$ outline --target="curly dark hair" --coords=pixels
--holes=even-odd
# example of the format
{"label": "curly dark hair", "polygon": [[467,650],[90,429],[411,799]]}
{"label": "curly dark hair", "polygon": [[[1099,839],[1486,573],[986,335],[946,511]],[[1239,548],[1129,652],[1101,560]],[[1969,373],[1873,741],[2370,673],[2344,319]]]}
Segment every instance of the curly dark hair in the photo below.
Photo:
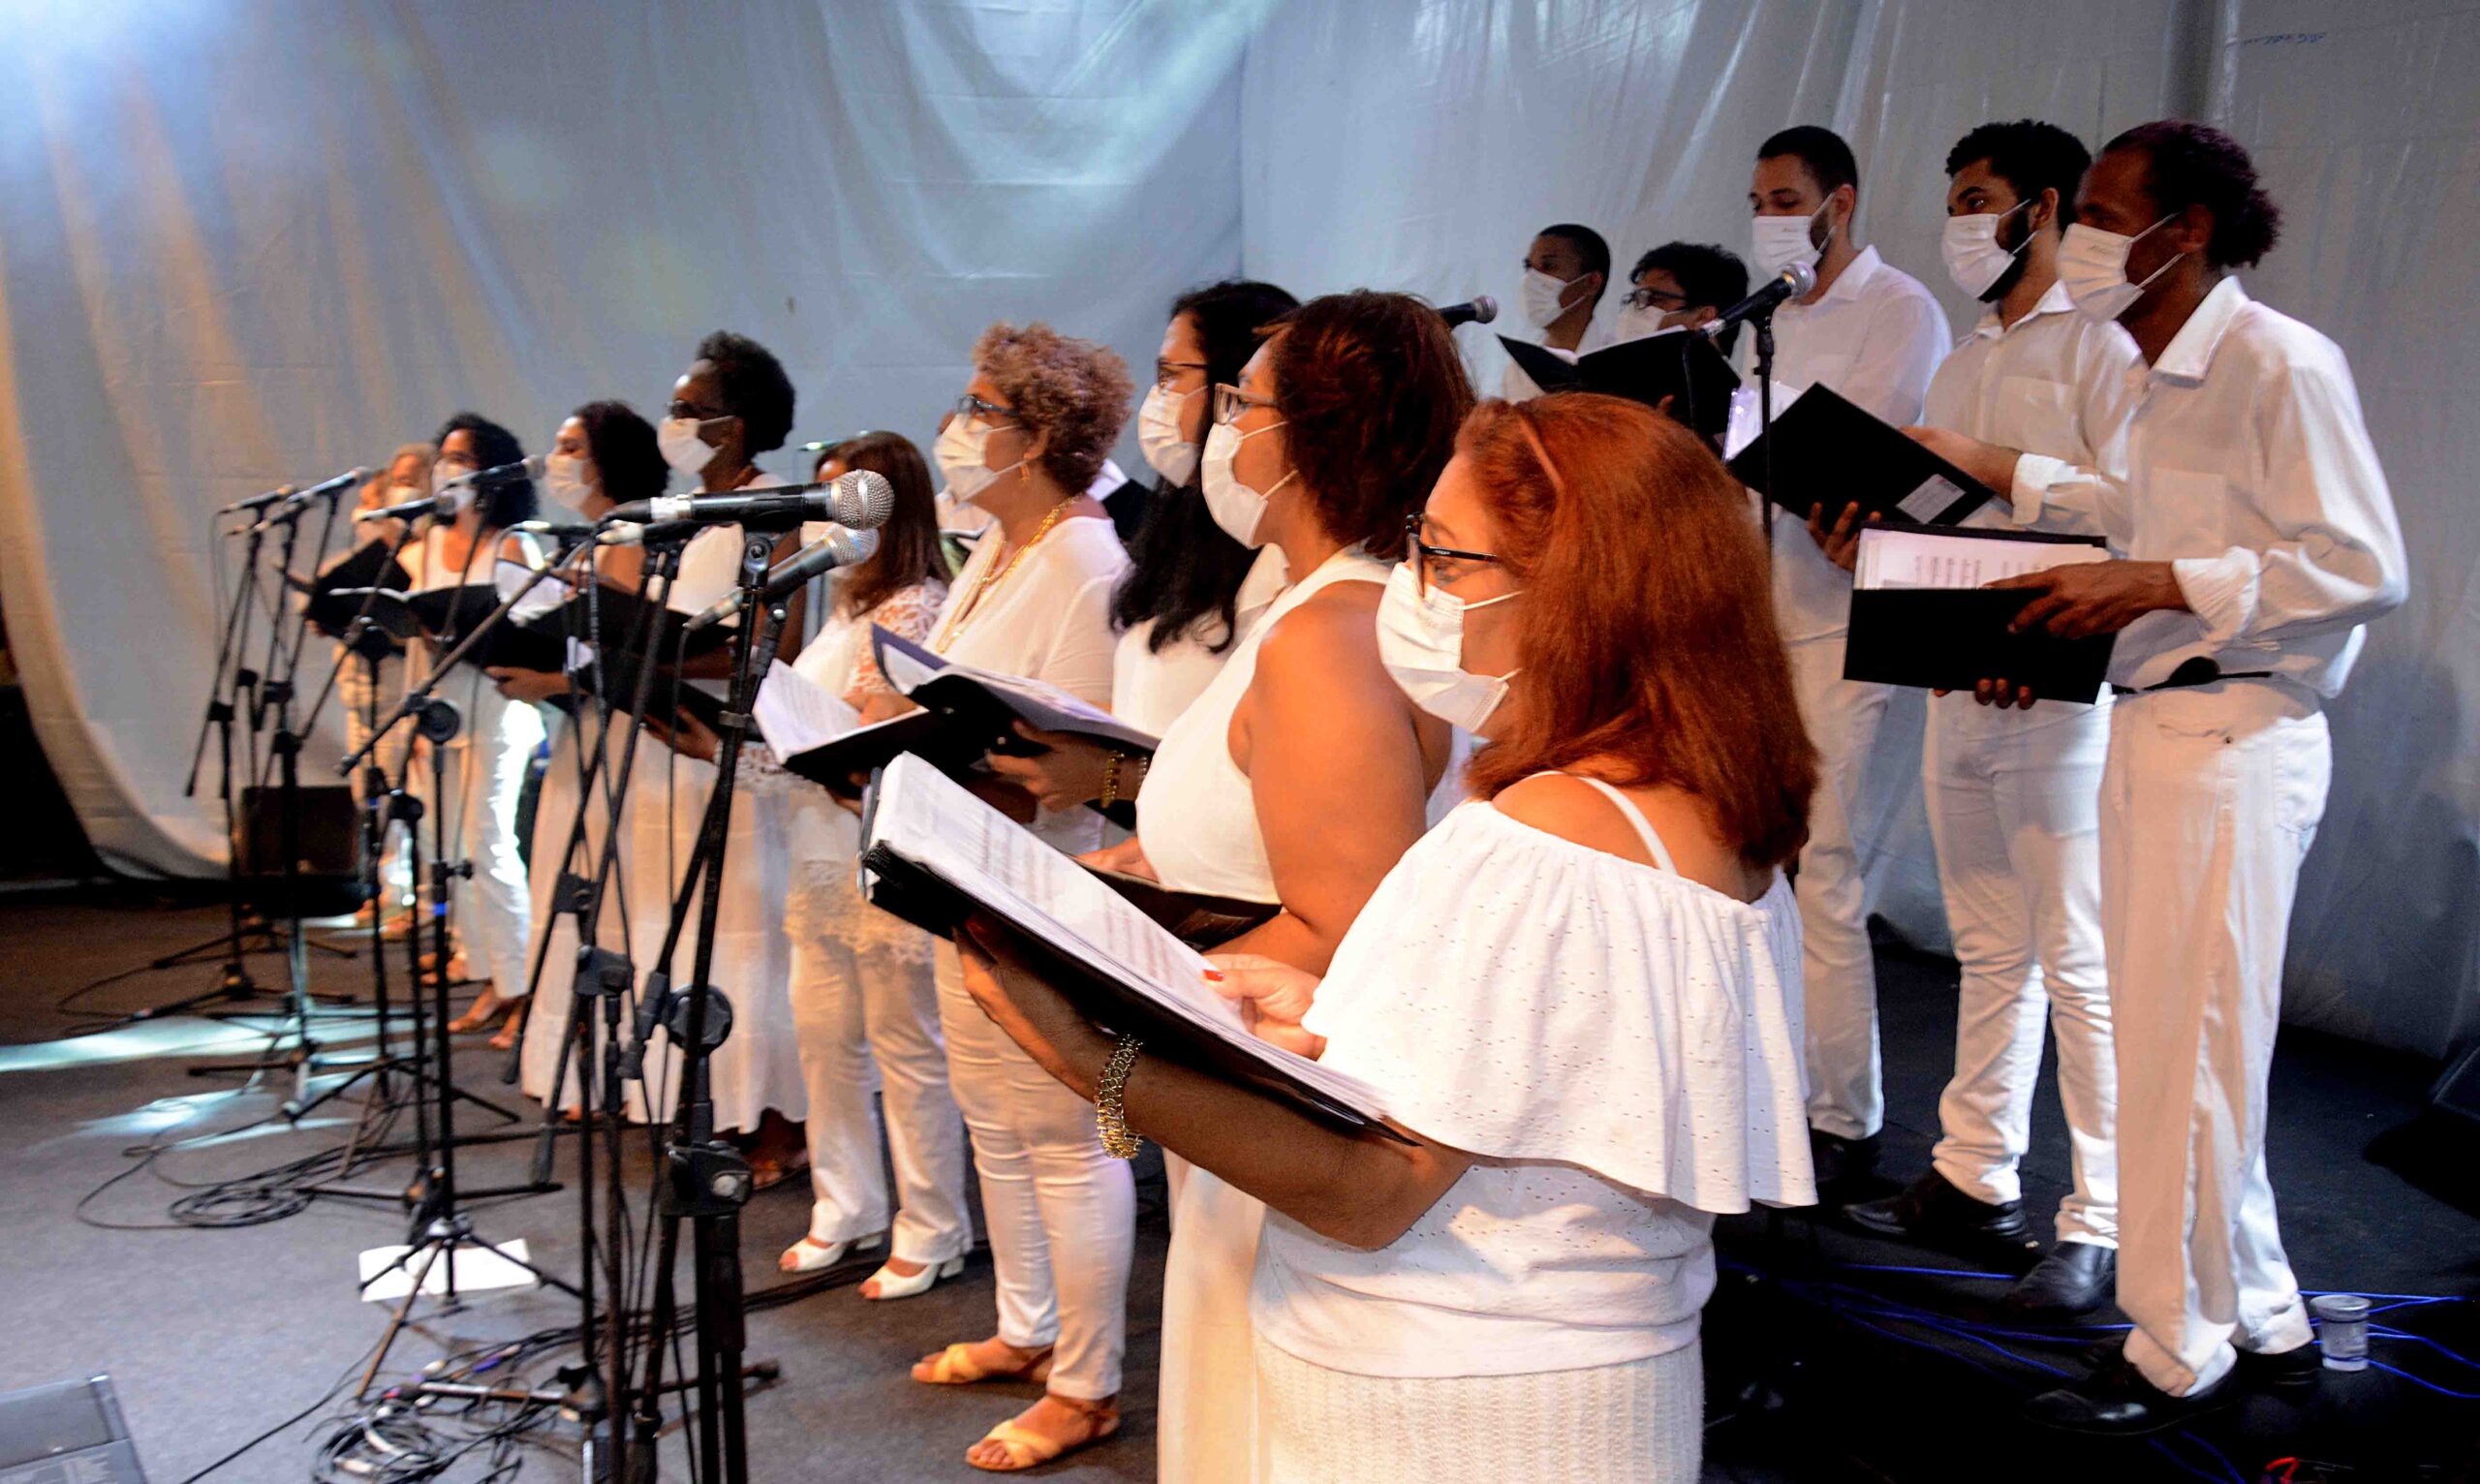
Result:
{"label": "curly dark hair", "polygon": [[[471,411],[459,411],[445,421],[430,442],[443,448],[451,434],[461,431],[470,434],[477,469],[494,468],[520,461],[526,456],[516,437],[505,427]],[[487,530],[501,530],[535,517],[540,506],[532,479],[520,479],[494,484],[480,493],[480,525]]]}
{"label": "curly dark hair", "polygon": [[2028,119],[2009,122],[1987,122],[1969,131],[1949,150],[1944,170],[1950,178],[1974,163],[1987,163],[1991,172],[2007,182],[2020,201],[2035,200],[2046,190],[2056,190],[2060,205],[2058,219],[2062,229],[2072,222],[2076,189],[2091,162],[2090,152],[2072,133],[2047,122]]}
{"label": "curly dark hair", "polygon": [[992,381],[1020,423],[1032,433],[1049,435],[1038,465],[1066,491],[1082,494],[1094,481],[1128,417],[1134,387],[1124,360],[1105,345],[1061,334],[1045,323],[1034,323],[1021,327],[1004,322],[992,325],[976,343],[973,363]]}
{"label": "curly dark hair", "polygon": [[697,348],[696,358],[712,364],[719,392],[725,411],[743,419],[745,438],[743,454],[750,457],[782,447],[794,419],[796,391],[777,357],[758,342],[737,333],[718,330],[705,337]]}
{"label": "curly dark hair", "polygon": [[1281,322],[1272,359],[1277,409],[1286,422],[1286,448],[1329,534],[1387,561],[1401,557],[1406,517],[1421,507],[1452,452],[1456,430],[1476,401],[1448,328],[1434,309],[1411,295],[1364,290],[1316,297]]}
{"label": "curly dark hair", "polygon": [[661,496],[668,482],[669,469],[662,457],[654,428],[623,400],[599,400],[579,406],[573,415],[582,425],[587,448],[600,478],[602,494],[617,505]]}
{"label": "curly dark hair", "polygon": [[[1222,531],[1202,499],[1199,471],[1193,471],[1187,483],[1176,487],[1161,480],[1129,545],[1131,568],[1113,597],[1112,621],[1122,632],[1152,620],[1147,645],[1154,653],[1204,629],[1210,618],[1222,621],[1220,651],[1235,641],[1237,593],[1257,554]],[[1193,290],[1171,304],[1170,321],[1189,316],[1202,349],[1208,399],[1213,386],[1237,383],[1265,327],[1299,306],[1292,294],[1271,284],[1234,279]]]}
{"label": "curly dark hair", "polygon": [[2104,147],[2104,153],[2140,152],[2146,159],[2147,189],[2160,216],[2173,215],[2201,205],[2212,216],[2213,228],[2205,252],[2206,263],[2215,268],[2253,265],[2278,242],[2282,213],[2261,187],[2257,171],[2245,148],[2223,132],[2191,120],[2172,119],[2141,124],[2115,137]]}

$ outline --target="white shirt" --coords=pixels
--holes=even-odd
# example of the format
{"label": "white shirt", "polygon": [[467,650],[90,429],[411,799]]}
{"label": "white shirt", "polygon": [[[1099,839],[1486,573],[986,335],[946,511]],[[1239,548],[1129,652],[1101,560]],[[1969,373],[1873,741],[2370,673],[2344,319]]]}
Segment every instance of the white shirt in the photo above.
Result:
{"label": "white shirt", "polygon": [[2272,672],[2330,697],[2340,694],[2364,637],[2363,624],[2401,605],[2406,594],[2406,559],[2395,508],[2366,427],[2351,373],[2340,350],[2317,331],[2248,298],[2235,278],[2225,278],[2209,294],[2153,365],[2128,371],[2137,400],[2127,430],[2127,480],[2105,491],[2099,513],[2114,549],[2127,559],[2169,562],[2191,612],[2149,613],[2119,634],[2110,680],[2136,689],[2161,684],[2188,660],[2211,659],[2225,673]]}
{"label": "white shirt", "polygon": [[[939,527],[944,532],[970,536],[988,531],[995,519],[979,506],[957,499],[944,482],[933,498]],[[1087,493],[1099,502],[1127,482],[1127,477],[1114,460],[1106,457],[1095,479],[1088,486]]]}
{"label": "white shirt", "polygon": [[1261,548],[1235,595],[1234,622],[1227,635],[1218,617],[1209,616],[1194,630],[1158,650],[1151,643],[1155,620],[1141,622],[1121,634],[1115,650],[1111,694],[1114,715],[1159,739],[1208,686],[1283,590],[1288,577],[1283,549],[1271,544]]}
{"label": "white shirt", "polygon": [[1384,1377],[1509,1375],[1621,1364],[1683,1348],[1715,1283],[1711,1214],[1814,1200],[1803,1100],[1799,918],[1785,881],[1751,905],[1680,876],[1549,834],[1477,800],[1459,807],[1391,870],[1340,944],[1305,1025],[1329,1039],[1321,1061],[1375,1085],[1406,1127],[1479,1158],[1400,1238],[1375,1252],[1348,1247],[1270,1212],[1260,1247],[1252,1308],[1259,1335],[1287,1353],[1332,1370]]}
{"label": "white shirt", "polygon": [[[1940,306],[1917,280],[1883,263],[1874,246],[1863,249],[1814,303],[1786,302],[1777,311],[1775,380],[1797,390],[1821,384],[1875,417],[1898,427],[1918,423],[1931,375],[1954,339]],[[1847,630],[1851,580],[1793,520],[1769,509],[1776,522],[1774,572],[1778,622],[1788,644],[1833,637]]]}
{"label": "white shirt", "polygon": [[[1590,354],[1615,343],[1615,336],[1611,328],[1596,319],[1589,324],[1575,350],[1566,350],[1543,344],[1543,349],[1571,363]],[[1500,386],[1500,397],[1512,402],[1528,400],[1543,395],[1542,390],[1523,369],[1510,357],[1504,370]]]}

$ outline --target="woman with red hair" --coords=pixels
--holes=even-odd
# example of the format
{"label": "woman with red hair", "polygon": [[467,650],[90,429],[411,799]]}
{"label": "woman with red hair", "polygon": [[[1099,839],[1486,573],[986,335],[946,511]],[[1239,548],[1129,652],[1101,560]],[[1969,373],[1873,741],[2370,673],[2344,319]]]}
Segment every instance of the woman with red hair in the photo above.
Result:
{"label": "woman with red hair", "polygon": [[1698,1314],[1714,1284],[1713,1215],[1814,1200],[1802,1111],[1798,918],[1782,869],[1800,843],[1814,769],[1770,607],[1765,558],[1734,482],[1692,434],[1634,403],[1572,393],[1473,413],[1389,583],[1377,620],[1386,670],[1422,708],[1470,720],[1492,741],[1472,762],[1472,798],[1411,848],[1355,918],[1323,975],[1266,970],[1226,978],[1262,1034],[1375,1086],[1410,1144],[1343,1133],[1279,1100],[1111,1040],[1034,974],[1002,930],[983,922],[962,937],[969,988],[994,1021],[1122,1136],[1148,1135],[1269,1207],[1254,1285],[1259,1424],[1273,1479],[1694,1480],[1702,1437]]}

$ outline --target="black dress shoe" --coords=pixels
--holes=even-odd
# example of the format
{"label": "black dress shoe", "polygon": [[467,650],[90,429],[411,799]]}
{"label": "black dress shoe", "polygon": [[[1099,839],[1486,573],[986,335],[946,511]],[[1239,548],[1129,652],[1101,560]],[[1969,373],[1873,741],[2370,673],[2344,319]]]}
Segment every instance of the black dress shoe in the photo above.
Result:
{"label": "black dress shoe", "polygon": [[2062,1241],[2012,1287],[2002,1302],[2010,1309],[2033,1316],[2062,1317],[2083,1314],[2100,1307],[2113,1295],[2116,1270],[2116,1250],[2079,1241]]}
{"label": "black dress shoe", "polygon": [[1968,1196],[1933,1168],[1893,1197],[1845,1206],[1843,1215],[1850,1224],[1869,1233],[1954,1250],[1977,1258],[2009,1262],[2015,1270],[2030,1262],[2037,1250],[2020,1200],[1992,1204]]}
{"label": "black dress shoe", "polygon": [[1810,1139],[1814,1172],[1820,1203],[1831,1209],[1842,1199],[1847,1199],[1876,1170],[1881,1143],[1877,1134],[1852,1139],[1811,1128]]}
{"label": "black dress shoe", "polygon": [[2254,1391],[2297,1392],[2313,1388],[2321,1376],[2322,1354],[2316,1344],[2310,1343],[2281,1352],[2270,1354],[2239,1350],[2233,1375],[2242,1386]]}
{"label": "black dress shoe", "polygon": [[2154,1386],[2131,1365],[2123,1360],[2086,1381],[2041,1393],[2025,1405],[2025,1415],[2033,1422],[2062,1430],[2097,1435],[2130,1437],[2164,1431],[2236,1400],[2238,1388],[2228,1376],[2201,1392],[2175,1397]]}

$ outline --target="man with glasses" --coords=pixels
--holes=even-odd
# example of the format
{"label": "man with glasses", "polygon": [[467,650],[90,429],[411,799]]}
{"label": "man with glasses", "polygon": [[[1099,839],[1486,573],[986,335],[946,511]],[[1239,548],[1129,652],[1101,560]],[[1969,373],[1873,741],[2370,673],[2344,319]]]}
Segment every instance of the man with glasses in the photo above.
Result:
{"label": "man with glasses", "polygon": [[[1693,329],[1717,320],[1722,310],[1742,300],[1748,292],[1748,273],[1740,258],[1719,246],[1672,240],[1648,251],[1637,261],[1615,327],[1614,340],[1621,343],[1674,329]],[[1733,351],[1739,327],[1735,325],[1723,330],[1715,343],[1726,357]]]}

